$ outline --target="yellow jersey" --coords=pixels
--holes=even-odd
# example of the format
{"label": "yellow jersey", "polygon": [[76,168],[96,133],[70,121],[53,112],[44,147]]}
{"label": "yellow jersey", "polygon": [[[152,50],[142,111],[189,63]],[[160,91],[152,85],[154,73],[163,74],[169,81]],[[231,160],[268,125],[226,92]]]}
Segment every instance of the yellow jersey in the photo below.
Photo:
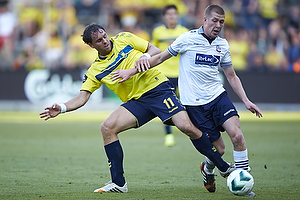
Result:
{"label": "yellow jersey", "polygon": [[[152,33],[152,41],[151,43],[157,47],[162,51],[166,50],[168,46],[172,44],[175,39],[183,33],[189,31],[188,29],[180,25],[178,25],[173,29],[169,29],[164,25],[162,25],[155,28]],[[179,55],[175,57],[172,57],[156,67],[159,70],[165,75],[168,77],[173,78],[177,78],[179,75]]]}
{"label": "yellow jersey", "polygon": [[131,99],[137,99],[143,95],[146,92],[154,88],[163,82],[168,80],[163,74],[156,69],[151,69],[145,72],[139,73],[129,78],[128,80],[118,84],[118,80],[113,81],[109,78],[111,78],[111,72],[122,69],[123,70],[134,68],[134,64],[147,49],[148,45],[147,41],[131,33],[127,32],[122,32],[113,37],[109,39],[112,44],[112,49],[110,53],[104,58],[98,56],[86,73],[81,89],[93,93],[96,89],[100,88],[103,82],[111,90],[124,102],[126,102]]}

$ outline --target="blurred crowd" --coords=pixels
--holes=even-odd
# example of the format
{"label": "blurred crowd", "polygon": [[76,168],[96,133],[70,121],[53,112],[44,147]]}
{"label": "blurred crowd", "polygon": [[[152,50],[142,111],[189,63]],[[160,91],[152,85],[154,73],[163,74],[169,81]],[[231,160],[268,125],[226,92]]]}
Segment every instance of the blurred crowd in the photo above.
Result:
{"label": "blurred crowd", "polygon": [[300,73],[300,1],[296,0],[162,0],[41,0],[0,0],[0,71],[7,70],[13,71],[39,69],[50,69],[55,70],[63,68],[68,70],[77,69],[87,69],[96,57],[96,52],[81,41],[81,35],[86,25],[95,22],[105,27],[107,32],[111,36],[121,31],[129,31],[151,42],[151,35],[153,28],[163,23],[161,11],[165,5],[173,4],[177,6],[180,18],[178,23],[190,29],[199,28],[203,22],[204,9],[210,4],[220,4],[226,11],[225,25],[221,36],[226,38],[229,42],[233,65],[236,70],[242,70],[262,72],[268,71]]}

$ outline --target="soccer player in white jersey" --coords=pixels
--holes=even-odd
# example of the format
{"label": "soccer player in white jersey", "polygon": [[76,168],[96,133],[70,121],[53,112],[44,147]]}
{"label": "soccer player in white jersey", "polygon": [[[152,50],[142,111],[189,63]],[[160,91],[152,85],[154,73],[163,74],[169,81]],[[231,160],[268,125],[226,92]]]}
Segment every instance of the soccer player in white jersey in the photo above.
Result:
{"label": "soccer player in white jersey", "polygon": [[124,103],[118,108],[102,123],[100,128],[102,134],[105,151],[107,156],[111,175],[111,179],[105,186],[95,190],[94,192],[128,192],[127,185],[125,180],[123,166],[123,150],[118,138],[118,134],[126,130],[133,128],[137,128],[147,123],[157,116],[166,124],[175,126],[189,137],[195,148],[201,153],[211,158],[216,164],[222,176],[226,177],[235,169],[234,166],[225,162],[214,148],[207,136],[194,126],[190,120],[187,113],[175,94],[170,81],[160,72],[156,68],[130,78],[127,82],[121,83],[115,78],[114,71],[124,69],[137,71],[134,66],[135,62],[140,59],[148,62],[147,58],[161,52],[158,48],[133,34],[126,32],[122,32],[111,38],[109,38],[103,27],[97,24],[92,23],[86,27],[82,36],[84,42],[97,51],[97,56],[85,76],[79,94],[64,104],[54,104],[45,108],[44,112],[40,113],[40,117],[46,120],[56,117],[61,113],[69,112],[77,109],[85,105],[94,91],[101,87],[103,83],[111,90],[117,94]]}
{"label": "soccer player in white jersey", "polygon": [[[149,59],[148,63],[137,61],[135,65],[138,72],[147,70],[163,62],[171,57],[180,54],[179,73],[179,90],[181,102],[185,106],[194,125],[208,135],[209,139],[222,156],[225,151],[225,145],[222,137],[219,131],[226,131],[231,139],[234,148],[233,153],[236,168],[243,169],[250,171],[248,163],[248,154],[245,140],[240,127],[239,115],[235,107],[228,97],[219,77],[218,76],[218,68],[221,67],[229,83],[235,92],[245,105],[246,108],[260,118],[262,114],[259,108],[249,100],[238,77],[235,72],[231,62],[231,56],[227,40],[218,36],[225,22],[225,11],[219,5],[211,5],[206,8],[204,16],[204,25],[196,30],[192,30],[179,36],[165,51]],[[206,157],[206,161],[200,164],[200,168],[203,178],[205,188],[210,192],[215,192],[214,163]],[[118,71],[117,78],[125,78],[121,81],[126,81],[124,74],[131,73],[128,71]],[[248,196],[256,196],[252,191]]]}

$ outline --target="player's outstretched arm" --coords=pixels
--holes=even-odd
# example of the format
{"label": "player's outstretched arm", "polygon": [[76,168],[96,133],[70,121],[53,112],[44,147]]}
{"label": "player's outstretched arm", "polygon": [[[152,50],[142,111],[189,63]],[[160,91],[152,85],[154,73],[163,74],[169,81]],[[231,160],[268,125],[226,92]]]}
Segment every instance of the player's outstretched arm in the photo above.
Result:
{"label": "player's outstretched arm", "polygon": [[45,111],[40,113],[40,118],[44,118],[45,121],[51,118],[53,118],[57,116],[61,113],[69,111],[75,110],[83,106],[87,102],[90,97],[91,93],[87,91],[80,91],[80,93],[75,97],[69,101],[65,103],[63,104],[65,105],[55,103],[51,106],[45,108]]}
{"label": "player's outstretched arm", "polygon": [[239,78],[236,74],[232,66],[230,67],[223,68],[223,71],[230,85],[234,91],[243,102],[244,103],[246,108],[253,113],[258,117],[262,117],[262,114],[259,108],[253,103],[249,100],[246,94],[241,82]]}
{"label": "player's outstretched arm", "polygon": [[166,50],[148,59],[146,63],[145,62],[145,61],[140,59],[136,61],[135,66],[136,70],[137,69],[139,73],[140,72],[146,71],[153,67],[154,67],[162,63],[166,60],[172,57],[172,55]]}
{"label": "player's outstretched arm", "polygon": [[129,78],[137,73],[146,71],[153,67],[157,66],[158,65],[168,59],[172,57],[169,53],[168,51],[165,51],[152,57],[148,59],[144,56],[143,56],[138,60],[135,63],[135,68],[134,68],[127,70],[117,70],[111,73],[112,75],[111,79],[114,81],[118,79],[119,79],[118,83],[124,82],[125,81],[129,79]]}

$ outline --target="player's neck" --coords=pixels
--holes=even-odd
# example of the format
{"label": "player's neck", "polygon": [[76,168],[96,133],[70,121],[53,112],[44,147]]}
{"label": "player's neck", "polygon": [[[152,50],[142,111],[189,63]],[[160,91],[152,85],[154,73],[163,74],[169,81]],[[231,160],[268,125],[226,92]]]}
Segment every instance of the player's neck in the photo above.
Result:
{"label": "player's neck", "polygon": [[201,33],[208,41],[210,44],[216,39],[214,38],[212,38],[208,37],[204,32],[202,33]]}
{"label": "player's neck", "polygon": [[99,53],[98,56],[100,59],[105,59],[107,57],[105,56],[104,56]]}
{"label": "player's neck", "polygon": [[166,24],[166,27],[169,29],[173,29],[177,26],[176,22],[175,24],[171,23],[173,24]]}

